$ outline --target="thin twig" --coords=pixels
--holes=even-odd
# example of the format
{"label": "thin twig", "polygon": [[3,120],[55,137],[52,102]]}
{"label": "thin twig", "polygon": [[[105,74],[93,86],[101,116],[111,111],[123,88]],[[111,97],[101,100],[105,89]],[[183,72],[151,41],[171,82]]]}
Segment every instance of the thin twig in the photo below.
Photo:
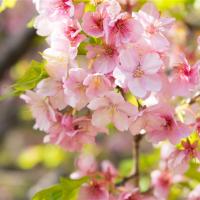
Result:
{"label": "thin twig", "polygon": [[135,183],[136,187],[139,187],[140,177],[140,162],[139,158],[140,154],[140,142],[143,136],[144,135],[139,135],[141,134],[134,136],[134,145],[135,149],[134,147],[135,155]]}
{"label": "thin twig", "polygon": [[191,105],[195,103],[199,100],[200,100],[200,94],[198,94],[196,95],[189,100],[188,104]]}
{"label": "thin twig", "polygon": [[132,175],[125,177],[119,182],[114,185],[117,187],[118,187],[122,186],[132,179],[136,178],[135,177],[135,174],[132,174]]}

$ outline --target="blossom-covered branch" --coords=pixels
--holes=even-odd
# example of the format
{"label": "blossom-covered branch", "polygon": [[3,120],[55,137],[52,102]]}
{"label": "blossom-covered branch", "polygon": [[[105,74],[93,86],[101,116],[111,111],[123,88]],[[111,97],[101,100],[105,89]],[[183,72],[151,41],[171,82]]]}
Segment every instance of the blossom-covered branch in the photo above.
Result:
{"label": "blossom-covered branch", "polygon": [[[196,134],[195,139],[191,139],[191,135],[200,130],[198,115],[187,106],[181,106],[180,99],[187,99],[197,92],[200,81],[199,74],[200,62],[190,63],[184,54],[174,50],[170,37],[170,30],[175,22],[173,18],[163,17],[151,3],[146,3],[138,12],[124,11],[117,0],[106,0],[95,3],[66,0],[33,0],[39,14],[35,20],[35,27],[39,35],[47,37],[49,47],[41,54],[46,61],[45,70],[49,76],[41,80],[33,90],[26,91],[21,97],[29,106],[36,121],[34,128],[48,133],[44,138],[44,142],[58,145],[67,151],[81,151],[86,144],[95,144],[96,136],[100,134],[108,134],[110,125],[118,131],[134,136],[135,146],[135,173],[129,177],[120,177],[115,168],[109,161],[103,162],[101,170],[98,169],[93,158],[79,158],[77,162],[78,171],[75,178],[90,176],[90,181],[82,185],[79,195],[79,200],[97,199],[101,200],[166,199],[170,188],[176,181],[174,174],[183,173],[187,170],[190,160],[200,160],[199,147],[199,133]],[[170,146],[171,152],[162,159],[160,169],[152,171],[151,180],[152,194],[141,194],[140,181],[139,149],[140,141],[143,136],[152,144],[163,144],[167,141]],[[133,177],[136,183],[131,187],[126,184]],[[187,119],[189,111],[195,116],[191,121]],[[124,190],[117,186],[124,184]],[[122,181],[116,184],[117,178]]]}

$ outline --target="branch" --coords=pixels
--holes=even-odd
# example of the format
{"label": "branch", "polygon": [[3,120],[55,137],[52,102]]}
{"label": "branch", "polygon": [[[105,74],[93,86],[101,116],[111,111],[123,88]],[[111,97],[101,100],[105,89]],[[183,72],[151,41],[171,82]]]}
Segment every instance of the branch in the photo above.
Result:
{"label": "branch", "polygon": [[119,182],[114,185],[117,187],[119,187],[124,185],[129,181],[132,179],[136,179],[135,180],[136,183],[135,183],[138,188],[139,186],[140,173],[139,166],[139,144],[143,136],[144,135],[137,135],[134,137],[135,153],[135,173],[132,174],[132,175],[125,177]]}
{"label": "branch", "polygon": [[30,47],[34,38],[35,34],[35,30],[33,29],[25,29],[21,34],[13,38],[8,38],[1,46],[0,53],[1,51],[0,58],[0,79],[2,79],[7,71],[25,54]]}
{"label": "branch", "polygon": [[135,174],[135,173],[131,175],[123,178],[120,182],[116,183],[115,186],[118,187],[125,185],[126,183],[132,179],[134,179],[136,175]]}
{"label": "branch", "polygon": [[196,95],[189,100],[188,104],[191,105],[195,103],[199,100],[200,100],[200,94],[198,94]]}
{"label": "branch", "polygon": [[139,161],[140,151],[139,153],[140,147],[140,142],[143,136],[144,135],[139,135],[141,134],[137,135],[134,137],[135,153],[135,183],[136,187],[140,188],[139,187],[140,175],[140,165]]}

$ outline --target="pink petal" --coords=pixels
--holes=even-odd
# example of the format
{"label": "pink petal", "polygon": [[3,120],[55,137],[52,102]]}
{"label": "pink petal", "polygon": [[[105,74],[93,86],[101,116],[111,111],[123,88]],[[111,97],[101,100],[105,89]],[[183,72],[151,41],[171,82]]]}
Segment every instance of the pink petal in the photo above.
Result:
{"label": "pink petal", "polygon": [[129,80],[128,85],[128,87],[132,94],[136,95],[135,96],[143,98],[147,93],[146,89],[145,88],[142,84],[142,83],[139,78],[134,78],[136,79]]}
{"label": "pink petal", "polygon": [[146,75],[143,79],[142,77],[142,83],[143,83],[145,88],[147,88],[145,89],[149,91],[153,91],[157,92],[160,91],[161,87],[161,82],[158,76],[154,75],[151,76],[151,75],[147,76]]}
{"label": "pink petal", "polygon": [[88,106],[89,109],[94,110],[100,109],[105,107],[109,106],[109,103],[107,99],[102,97],[98,98],[96,98],[90,101],[89,105]]}
{"label": "pink petal", "polygon": [[156,19],[158,19],[160,16],[160,14],[153,3],[147,3],[142,7],[141,11],[142,11],[150,15],[151,16],[152,16]]}
{"label": "pink petal", "polygon": [[97,110],[93,113],[92,118],[92,124],[97,127],[101,128],[105,128],[112,120],[112,116],[110,111],[106,108],[106,109]]}
{"label": "pink petal", "polygon": [[157,72],[158,72],[161,67],[163,63],[158,54],[154,53],[147,53],[149,54],[145,54],[142,59],[141,62],[141,67],[144,71],[145,73],[149,74],[153,74]]}
{"label": "pink petal", "polygon": [[128,130],[129,125],[129,121],[128,116],[124,113],[117,111],[116,111],[113,116],[113,122],[115,126],[118,130],[123,131]]}
{"label": "pink petal", "polygon": [[124,49],[120,51],[119,59],[120,59],[121,64],[121,68],[129,72],[133,72],[135,70],[139,63],[139,58],[137,53],[135,49],[131,48],[127,49]]}

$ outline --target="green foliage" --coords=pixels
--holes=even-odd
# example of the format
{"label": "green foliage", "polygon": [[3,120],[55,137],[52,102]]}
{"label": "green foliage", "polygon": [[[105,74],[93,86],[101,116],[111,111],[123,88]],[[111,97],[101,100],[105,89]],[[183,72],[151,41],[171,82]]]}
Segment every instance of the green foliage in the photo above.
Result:
{"label": "green foliage", "polygon": [[17,159],[17,163],[20,168],[25,169],[31,169],[37,165],[41,163],[42,164],[48,168],[52,168],[57,167],[67,158],[67,154],[63,150],[56,146],[52,145],[37,145],[24,150],[19,156]]}
{"label": "green foliage", "polygon": [[137,107],[138,107],[138,101],[136,97],[129,92],[127,93],[126,93],[125,97],[127,101]]}
{"label": "green foliage", "polygon": [[29,90],[34,89],[39,82],[43,79],[47,77],[49,77],[48,76],[44,68],[45,62],[40,63],[32,60],[31,65],[22,77],[18,80],[17,81],[13,86],[14,93],[17,95],[19,95],[27,90]]}
{"label": "green foliage", "polygon": [[98,38],[90,37],[89,36],[89,40],[86,41],[81,43],[78,48],[78,55],[86,55],[87,52],[86,47],[88,45],[92,45],[90,44],[94,45],[98,45],[102,43],[102,40]]}
{"label": "green foliage", "polygon": [[32,18],[27,24],[27,28],[33,28],[35,20],[35,18]]}
{"label": "green foliage", "polygon": [[173,8],[179,6],[183,6],[187,4],[191,4],[194,3],[194,0],[169,0],[165,1],[161,0],[153,0],[153,1],[160,10],[165,10]]}
{"label": "green foliage", "polygon": [[113,123],[109,123],[107,126],[107,127],[109,134],[113,134],[117,132],[118,131],[114,125]]}
{"label": "green foliage", "polygon": [[9,8],[13,8],[15,5],[17,1],[18,0],[2,0],[2,3],[0,5],[0,12],[2,12],[6,9]]}
{"label": "green foliage", "polygon": [[199,183],[200,181],[199,165],[199,163],[192,162],[190,165],[190,167],[188,171],[187,171],[185,175],[187,176],[185,177],[187,177],[194,180],[195,182]]}
{"label": "green foliage", "polygon": [[140,188],[141,192],[145,192],[148,191],[149,187],[150,189],[151,181],[150,176],[141,176],[140,179]]}
{"label": "green foliage", "polygon": [[32,200],[77,200],[78,193],[80,189],[81,185],[89,181],[89,177],[85,177],[80,179],[74,180],[67,178],[61,178],[60,183],[49,188],[43,190],[35,194]]}
{"label": "green foliage", "polygon": [[122,177],[127,176],[129,176],[131,173],[133,169],[134,164],[134,160],[130,159],[125,159],[127,160],[122,160],[119,165],[119,172]]}

